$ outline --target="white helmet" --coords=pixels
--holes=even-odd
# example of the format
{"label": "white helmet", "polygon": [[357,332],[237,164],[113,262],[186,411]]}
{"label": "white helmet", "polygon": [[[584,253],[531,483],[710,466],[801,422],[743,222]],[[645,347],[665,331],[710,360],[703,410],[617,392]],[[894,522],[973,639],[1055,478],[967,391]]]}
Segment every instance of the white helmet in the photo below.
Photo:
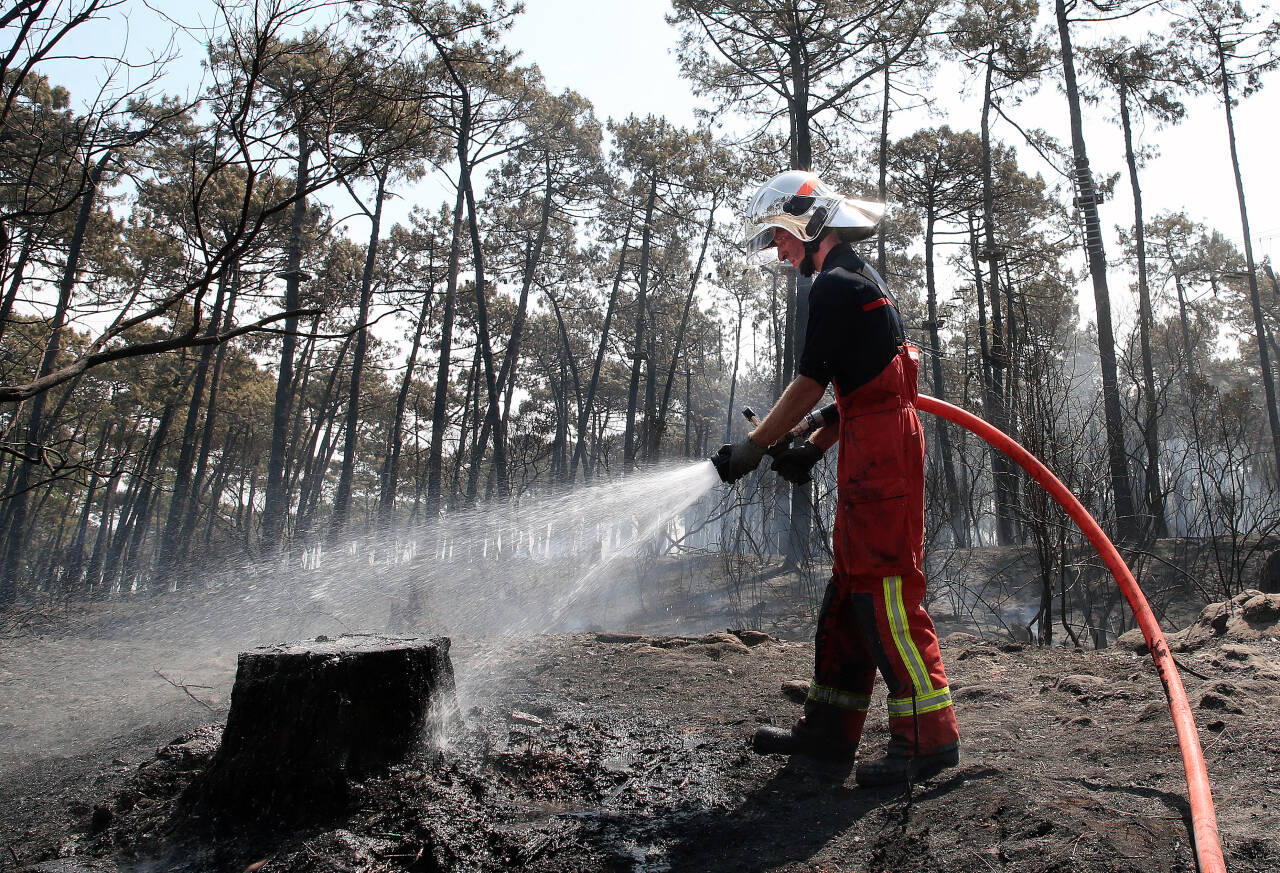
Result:
{"label": "white helmet", "polygon": [[805,243],[816,241],[829,227],[849,230],[841,237],[848,241],[857,241],[875,235],[885,210],[885,204],[847,198],[825,184],[811,171],[791,170],[777,175],[761,185],[753,195],[746,214],[743,241],[748,253],[753,254],[775,245],[774,230],[781,227]]}

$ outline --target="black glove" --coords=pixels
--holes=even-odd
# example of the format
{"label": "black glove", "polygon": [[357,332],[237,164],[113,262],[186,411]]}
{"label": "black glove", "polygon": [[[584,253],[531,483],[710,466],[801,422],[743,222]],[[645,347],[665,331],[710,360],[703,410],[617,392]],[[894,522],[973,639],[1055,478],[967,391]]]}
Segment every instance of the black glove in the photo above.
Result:
{"label": "black glove", "polygon": [[723,482],[734,483],[758,467],[765,454],[765,450],[748,437],[736,444],[726,444],[710,459]]}
{"label": "black glove", "polygon": [[770,469],[786,481],[799,485],[812,481],[811,470],[823,456],[824,451],[811,442],[806,440],[786,449],[775,456]]}

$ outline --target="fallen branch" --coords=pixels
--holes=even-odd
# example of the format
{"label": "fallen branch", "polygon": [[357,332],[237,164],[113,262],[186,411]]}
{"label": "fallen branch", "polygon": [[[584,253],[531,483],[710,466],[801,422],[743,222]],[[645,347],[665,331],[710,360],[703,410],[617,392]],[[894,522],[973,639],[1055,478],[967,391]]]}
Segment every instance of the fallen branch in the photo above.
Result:
{"label": "fallen branch", "polygon": [[208,690],[211,686],[189,685],[178,682],[170,678],[157,669],[153,668],[153,672],[160,678],[172,686],[181,690],[191,699],[212,713],[218,712],[214,706],[194,695],[190,689],[191,687]]}

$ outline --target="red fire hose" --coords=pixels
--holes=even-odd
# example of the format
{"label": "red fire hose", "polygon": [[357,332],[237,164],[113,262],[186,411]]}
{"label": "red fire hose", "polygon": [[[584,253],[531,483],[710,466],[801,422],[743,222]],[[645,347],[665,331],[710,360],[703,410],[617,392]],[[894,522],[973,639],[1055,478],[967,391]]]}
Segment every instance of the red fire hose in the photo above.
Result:
{"label": "red fire hose", "polygon": [[1163,634],[1139,586],[1115,547],[1094,519],[1053,473],[1018,443],[983,420],[955,406],[925,395],[919,395],[918,408],[959,425],[978,435],[1015,461],[1044,487],[1065,510],[1085,534],[1115,578],[1133,611],[1145,638],[1168,700],[1182,755],[1192,816],[1193,834],[1200,873],[1226,873],[1208,776],[1196,726],[1182,682]]}

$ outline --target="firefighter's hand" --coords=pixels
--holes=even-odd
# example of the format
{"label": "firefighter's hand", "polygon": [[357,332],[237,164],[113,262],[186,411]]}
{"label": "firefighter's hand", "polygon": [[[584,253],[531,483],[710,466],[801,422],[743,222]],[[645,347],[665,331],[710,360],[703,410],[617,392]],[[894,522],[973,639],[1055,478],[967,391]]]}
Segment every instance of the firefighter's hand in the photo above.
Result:
{"label": "firefighter's hand", "polygon": [[710,459],[723,482],[734,483],[758,467],[765,454],[765,449],[747,437],[736,444],[726,444]]}
{"label": "firefighter's hand", "polygon": [[823,456],[824,451],[811,442],[806,440],[779,453],[772,462],[771,469],[786,481],[799,485],[812,481],[811,470]]}

